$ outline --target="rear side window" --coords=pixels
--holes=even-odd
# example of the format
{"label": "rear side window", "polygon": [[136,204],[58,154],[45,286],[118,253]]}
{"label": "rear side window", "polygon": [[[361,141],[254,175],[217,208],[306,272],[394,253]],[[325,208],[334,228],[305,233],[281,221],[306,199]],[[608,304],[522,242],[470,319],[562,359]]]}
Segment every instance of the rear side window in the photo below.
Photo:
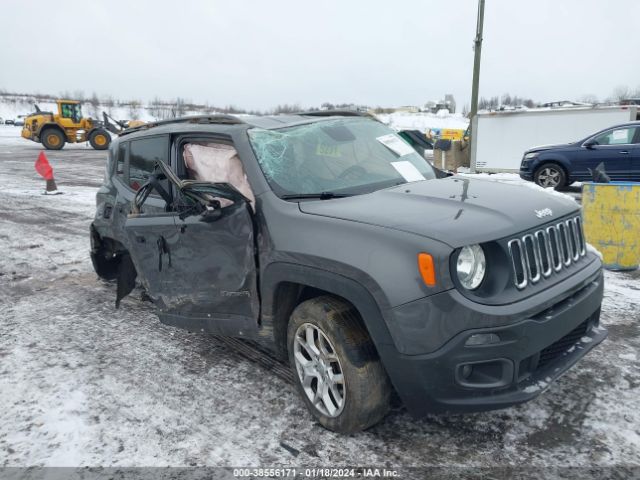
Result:
{"label": "rear side window", "polygon": [[129,160],[129,185],[132,189],[137,191],[146,181],[152,173],[154,169],[156,161],[163,161],[168,164],[168,136],[159,136],[130,141]]}
{"label": "rear side window", "polygon": [[611,130],[594,138],[598,145],[619,145],[635,143],[633,138],[638,138],[636,134],[638,129],[637,127],[624,127]]}

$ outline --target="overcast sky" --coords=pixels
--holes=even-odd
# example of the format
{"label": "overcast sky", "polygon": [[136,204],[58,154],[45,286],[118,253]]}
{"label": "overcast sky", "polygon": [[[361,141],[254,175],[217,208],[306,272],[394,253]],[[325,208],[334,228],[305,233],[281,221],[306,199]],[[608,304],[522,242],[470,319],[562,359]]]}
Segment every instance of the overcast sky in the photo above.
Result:
{"label": "overcast sky", "polygon": [[[286,102],[309,106],[326,102],[353,102],[371,105],[419,105],[452,92],[460,106],[470,102],[473,55],[472,45],[477,15],[477,0],[287,0],[67,1],[25,1],[3,0],[0,9],[0,87],[10,91],[52,93],[81,90],[124,99],[184,98],[198,102],[264,109]],[[576,99],[588,93],[605,98],[618,86],[640,87],[640,31],[634,26],[640,17],[640,0],[486,0],[480,95],[485,97],[507,93],[541,100]]]}

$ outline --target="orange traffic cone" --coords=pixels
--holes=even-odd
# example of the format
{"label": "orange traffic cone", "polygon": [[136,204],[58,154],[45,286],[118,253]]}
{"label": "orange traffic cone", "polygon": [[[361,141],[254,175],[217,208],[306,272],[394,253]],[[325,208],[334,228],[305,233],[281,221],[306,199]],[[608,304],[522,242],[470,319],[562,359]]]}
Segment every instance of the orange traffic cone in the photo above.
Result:
{"label": "orange traffic cone", "polygon": [[48,160],[44,151],[41,151],[35,163],[35,169],[46,181],[46,189],[44,194],[58,194],[62,193],[57,190],[57,186],[54,179],[53,170]]}

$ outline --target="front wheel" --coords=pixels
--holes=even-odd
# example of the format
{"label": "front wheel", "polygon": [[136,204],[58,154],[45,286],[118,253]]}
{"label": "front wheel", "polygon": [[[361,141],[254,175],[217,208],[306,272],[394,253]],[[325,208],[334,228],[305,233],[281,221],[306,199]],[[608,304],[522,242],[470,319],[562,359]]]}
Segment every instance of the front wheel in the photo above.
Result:
{"label": "front wheel", "polygon": [[363,430],[379,422],[386,414],[390,406],[391,385],[373,344],[356,311],[347,303],[330,296],[321,296],[303,302],[293,311],[288,328],[288,349],[290,363],[294,372],[295,383],[308,409],[326,429],[347,434]]}
{"label": "front wheel", "polygon": [[536,170],[535,177],[535,183],[544,188],[558,188],[566,186],[566,175],[563,168],[554,163],[545,163]]}
{"label": "front wheel", "polygon": [[97,150],[103,150],[108,149],[111,141],[111,137],[107,131],[100,129],[92,132],[89,138],[89,142],[92,147]]}

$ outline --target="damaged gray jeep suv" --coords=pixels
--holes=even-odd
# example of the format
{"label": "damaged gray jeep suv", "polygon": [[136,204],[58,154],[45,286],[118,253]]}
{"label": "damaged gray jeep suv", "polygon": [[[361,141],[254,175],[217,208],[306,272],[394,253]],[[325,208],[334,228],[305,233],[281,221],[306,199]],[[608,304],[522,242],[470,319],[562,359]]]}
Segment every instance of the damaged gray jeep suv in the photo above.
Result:
{"label": "damaged gray jeep suv", "polygon": [[384,418],[394,391],[410,413],[419,416],[429,412],[463,412],[503,408],[532,399],[606,337],[607,331],[598,325],[604,284],[600,258],[585,243],[579,207],[573,201],[525,187],[460,176],[443,176],[388,127],[368,116],[345,112],[319,112],[282,116],[248,117],[215,116],[186,118],[148,124],[125,131],[110,147],[105,180],[97,195],[96,217],[91,227],[92,260],[99,277],[117,280],[117,303],[132,290],[137,277],[156,306],[161,322],[192,331],[237,337],[257,342],[291,365],[298,391],[312,414],[328,429],[346,433],[362,430]]}

